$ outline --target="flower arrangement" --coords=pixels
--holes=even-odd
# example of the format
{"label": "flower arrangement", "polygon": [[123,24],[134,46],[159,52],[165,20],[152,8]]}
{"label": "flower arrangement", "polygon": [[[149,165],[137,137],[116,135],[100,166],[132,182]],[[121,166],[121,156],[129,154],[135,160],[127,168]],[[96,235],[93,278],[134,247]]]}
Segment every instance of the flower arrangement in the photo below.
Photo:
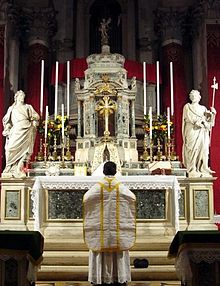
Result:
{"label": "flower arrangement", "polygon": [[[49,141],[56,136],[59,139],[61,137],[62,131],[62,116],[58,114],[55,120],[51,119],[48,119],[47,124],[47,137]],[[66,137],[69,133],[71,126],[69,125],[69,121],[67,116],[64,116],[64,133]],[[45,134],[45,120],[39,122],[38,131],[41,135]]]}
{"label": "flower arrangement", "polygon": [[[157,144],[157,139],[158,139],[162,142],[164,142],[168,137],[168,122],[166,114],[164,114],[157,116],[158,115],[153,115],[152,118],[152,139],[155,144]],[[150,119],[148,114],[147,116],[146,114],[145,119],[144,129],[147,135],[150,136]],[[174,125],[172,121],[170,119],[170,135],[172,138],[172,134],[174,133]]]}

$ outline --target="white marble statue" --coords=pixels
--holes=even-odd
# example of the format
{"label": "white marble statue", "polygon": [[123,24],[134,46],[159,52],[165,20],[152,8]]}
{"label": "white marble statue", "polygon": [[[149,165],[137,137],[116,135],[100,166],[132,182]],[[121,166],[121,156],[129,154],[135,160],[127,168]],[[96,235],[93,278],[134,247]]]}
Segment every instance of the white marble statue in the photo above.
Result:
{"label": "white marble statue", "polygon": [[182,124],[183,146],[183,163],[187,169],[188,177],[208,177],[212,176],[213,171],[209,168],[208,163],[209,156],[210,138],[210,132],[214,124],[216,112],[215,108],[211,106],[211,111],[207,110],[205,106],[199,104],[201,97],[199,90],[192,90],[189,95],[191,103],[187,103],[184,107],[183,112]]}
{"label": "white marble statue", "polygon": [[75,90],[78,90],[76,91],[80,90],[81,86],[80,88],[80,82],[79,78],[76,78],[75,81]]}
{"label": "white marble statue", "polygon": [[38,113],[34,110],[32,106],[24,103],[25,93],[21,90],[16,92],[14,98],[14,102],[8,109],[6,114],[3,118],[3,128],[4,126],[3,134],[6,138],[5,149],[6,162],[6,166],[3,172],[3,176],[9,177],[22,178],[26,176],[26,175],[23,169],[24,162],[28,160],[32,153],[35,139],[37,124],[38,126],[39,117]]}
{"label": "white marble statue", "polygon": [[110,17],[107,21],[105,18],[103,18],[100,24],[99,30],[101,33],[101,41],[102,45],[107,45],[108,43],[108,38],[109,38],[108,34],[109,26],[111,22],[111,18]]}

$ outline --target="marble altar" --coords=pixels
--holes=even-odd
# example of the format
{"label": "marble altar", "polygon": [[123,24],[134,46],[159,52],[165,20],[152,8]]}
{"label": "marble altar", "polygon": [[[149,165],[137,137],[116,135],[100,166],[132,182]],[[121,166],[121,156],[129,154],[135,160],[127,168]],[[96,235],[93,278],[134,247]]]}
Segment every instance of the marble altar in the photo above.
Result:
{"label": "marble altar", "polygon": [[[92,176],[79,177],[75,176],[52,176],[50,177],[40,176],[37,177],[33,186],[31,196],[33,203],[34,225],[34,229],[44,232],[45,226],[46,228],[44,218],[47,217],[48,222],[59,220],[65,220],[69,221],[73,220],[82,219],[82,197],[86,190],[87,190],[101,178],[97,176],[92,177]],[[157,230],[166,233],[174,234],[179,228],[179,207],[178,200],[180,192],[180,187],[176,176],[172,176],[118,176],[119,180],[128,186],[137,196],[137,219],[143,222],[144,221],[152,220],[158,225]]]}

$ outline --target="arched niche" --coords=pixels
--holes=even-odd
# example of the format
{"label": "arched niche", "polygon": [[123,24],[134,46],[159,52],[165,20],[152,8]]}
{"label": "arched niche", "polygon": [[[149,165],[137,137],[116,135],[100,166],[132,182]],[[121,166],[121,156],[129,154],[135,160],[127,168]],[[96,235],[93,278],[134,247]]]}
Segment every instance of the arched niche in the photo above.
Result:
{"label": "arched niche", "polygon": [[109,37],[109,44],[112,53],[122,53],[122,25],[121,20],[122,10],[120,4],[115,0],[95,0],[89,10],[90,23],[89,24],[89,54],[97,53],[101,51],[101,35],[99,30],[100,24],[103,18],[107,20],[107,19],[111,18],[110,28],[108,33]]}

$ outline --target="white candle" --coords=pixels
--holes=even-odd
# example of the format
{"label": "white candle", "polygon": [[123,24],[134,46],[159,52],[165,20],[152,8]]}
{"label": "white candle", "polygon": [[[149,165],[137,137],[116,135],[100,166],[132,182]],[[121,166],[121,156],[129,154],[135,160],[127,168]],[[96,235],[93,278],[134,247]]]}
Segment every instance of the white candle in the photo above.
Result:
{"label": "white candle", "polygon": [[58,77],[59,69],[59,65],[58,61],[56,61],[56,65],[55,80],[55,100],[54,119],[56,119],[57,115],[57,111],[58,95]]}
{"label": "white candle", "polygon": [[48,110],[48,106],[46,106],[45,119],[45,139],[47,139],[47,135],[48,125],[48,117],[49,115]]}
{"label": "white candle", "polygon": [[156,72],[157,88],[157,116],[161,115],[160,114],[160,96],[159,83],[160,85],[159,80],[159,61],[157,61],[156,64]]}
{"label": "white candle", "polygon": [[174,114],[174,96],[173,91],[174,93],[173,88],[173,64],[174,63],[170,62],[170,87],[171,103],[171,116],[175,115]]}
{"label": "white candle", "polygon": [[69,118],[69,106],[70,108],[69,103],[70,87],[70,63],[71,62],[67,61],[67,118]]}
{"label": "white candle", "polygon": [[62,140],[64,140],[64,104],[61,105],[62,115]]}
{"label": "white candle", "polygon": [[44,60],[42,60],[41,63],[41,84],[40,99],[40,115],[42,118],[43,112],[43,97],[44,81]]}
{"label": "white candle", "polygon": [[167,107],[167,135],[169,140],[170,138],[170,130],[171,132],[170,127],[170,107]]}
{"label": "white candle", "polygon": [[150,132],[150,139],[152,139],[152,106],[150,106],[149,109],[149,118]]}
{"label": "white candle", "polygon": [[146,62],[143,62],[143,83],[144,97],[144,117],[147,113],[146,112]]}

